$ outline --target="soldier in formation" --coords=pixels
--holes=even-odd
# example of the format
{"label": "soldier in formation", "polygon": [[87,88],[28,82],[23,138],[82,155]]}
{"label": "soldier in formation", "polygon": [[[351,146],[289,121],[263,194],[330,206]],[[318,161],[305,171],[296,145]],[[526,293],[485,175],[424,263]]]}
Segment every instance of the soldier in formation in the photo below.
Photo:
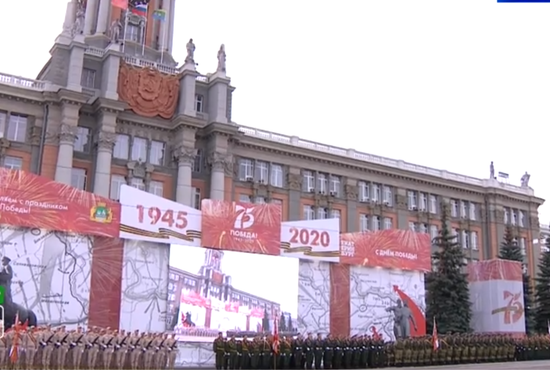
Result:
{"label": "soldier in formation", "polygon": [[226,338],[220,333],[213,343],[216,369],[354,369],[394,367],[428,366],[496,362],[541,360],[550,359],[550,335],[538,335],[521,338],[514,338],[508,335],[474,334],[467,334],[440,336],[438,348],[434,348],[433,338],[430,336],[401,339],[394,342],[385,342],[380,335],[361,335],[349,337],[327,335],[284,337],[280,339],[278,348],[273,347],[273,336],[259,336],[249,339],[245,336],[241,338],[233,336]]}
{"label": "soldier in formation", "polygon": [[8,329],[0,340],[0,369],[29,369],[36,368],[48,370],[77,369],[119,369],[174,369],[178,350],[178,344],[175,336],[162,333],[128,333],[121,331],[92,327],[85,331],[80,327],[75,330],[68,330],[63,326],[56,328],[50,326],[38,327],[26,327],[20,324],[18,329]]}

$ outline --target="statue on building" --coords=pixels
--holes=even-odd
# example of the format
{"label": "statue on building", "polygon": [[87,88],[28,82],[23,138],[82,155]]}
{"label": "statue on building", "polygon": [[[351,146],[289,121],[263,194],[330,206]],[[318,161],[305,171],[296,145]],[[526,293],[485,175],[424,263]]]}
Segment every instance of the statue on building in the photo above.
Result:
{"label": "statue on building", "polygon": [[407,302],[402,303],[401,299],[397,299],[396,306],[386,308],[386,312],[393,312],[394,316],[394,328],[393,328],[395,339],[404,338],[409,338],[411,334],[409,319],[411,321],[414,328],[416,331],[417,326],[411,311],[408,306]]}
{"label": "statue on building", "polygon": [[109,32],[109,36],[111,40],[111,43],[117,43],[120,41],[120,37],[122,33],[123,29],[122,22],[121,24],[120,20],[116,19],[116,20],[112,22]]}
{"label": "statue on building", "polygon": [[491,180],[495,179],[495,170],[493,161],[491,161],[490,166],[490,178]]}
{"label": "statue on building", "polygon": [[85,8],[80,4],[78,4],[75,19],[72,30],[72,34],[73,36],[82,34],[84,29],[85,19]]}
{"label": "statue on building", "polygon": [[194,63],[194,53],[196,48],[192,38],[191,38],[187,44],[186,46],[187,52],[187,56],[185,60],[186,63]]}
{"label": "statue on building", "polygon": [[521,180],[521,187],[527,187],[529,186],[530,174],[526,171],[524,175],[522,176],[520,182]]}
{"label": "statue on building", "polygon": [[217,57],[218,59],[218,64],[217,71],[220,72],[226,72],[226,55],[225,48],[224,44],[222,44],[219,49]]}

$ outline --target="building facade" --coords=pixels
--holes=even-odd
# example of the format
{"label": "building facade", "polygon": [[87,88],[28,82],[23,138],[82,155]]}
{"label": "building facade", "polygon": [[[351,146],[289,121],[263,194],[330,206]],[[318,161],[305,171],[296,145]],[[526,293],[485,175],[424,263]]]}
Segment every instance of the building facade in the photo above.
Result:
{"label": "building facade", "polygon": [[[57,38],[51,51],[51,58],[35,80],[5,75],[0,75],[0,164],[6,167],[22,169],[113,199],[119,199],[120,184],[127,184],[193,207],[199,207],[202,198],[250,202],[276,202],[282,204],[284,220],[294,220],[336,217],[340,219],[342,232],[396,228],[411,229],[435,235],[440,226],[442,204],[447,204],[451,214],[451,224],[470,260],[496,258],[506,224],[511,224],[524,251],[527,267],[533,275],[540,251],[535,249],[534,240],[539,238],[538,207],[544,203],[529,187],[501,183],[494,178],[480,179],[373,155],[234,124],[231,119],[233,88],[225,69],[225,50],[220,47],[218,71],[203,76],[197,71],[192,40],[187,46],[188,54],[183,66],[177,67],[171,55],[175,0],[150,1],[149,10],[165,7],[168,20],[142,31],[143,20],[111,6],[111,0],[88,0],[87,4],[74,0],[68,3],[63,31]],[[160,39],[160,27],[166,27],[165,38]]]}

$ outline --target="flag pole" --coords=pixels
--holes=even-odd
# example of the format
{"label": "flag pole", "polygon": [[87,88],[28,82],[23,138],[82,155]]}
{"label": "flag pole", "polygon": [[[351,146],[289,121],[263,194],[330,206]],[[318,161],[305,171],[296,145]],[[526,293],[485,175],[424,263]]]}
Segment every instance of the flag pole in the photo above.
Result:
{"label": "flag pole", "polygon": [[122,38],[122,53],[125,53],[126,40],[127,32],[129,17],[128,9],[127,9],[123,11],[124,17],[124,26]]}
{"label": "flag pole", "polygon": [[145,48],[147,32],[147,28],[148,20],[147,18],[148,14],[148,10],[144,18],[144,22],[145,20],[144,26],[142,29],[143,34],[142,35],[142,56],[143,56],[145,52]]}
{"label": "flag pole", "polygon": [[[162,32],[161,39],[161,54],[160,63],[163,64],[164,52],[165,44],[166,28],[166,24],[165,20],[163,21],[161,21]],[[166,18],[166,15],[165,16]]]}

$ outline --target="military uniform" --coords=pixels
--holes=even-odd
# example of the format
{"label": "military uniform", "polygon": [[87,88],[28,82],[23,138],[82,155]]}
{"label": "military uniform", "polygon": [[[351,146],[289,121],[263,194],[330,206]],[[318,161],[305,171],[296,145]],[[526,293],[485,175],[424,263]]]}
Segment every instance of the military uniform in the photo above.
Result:
{"label": "military uniform", "polygon": [[222,338],[222,333],[220,332],[217,338],[214,340],[213,345],[213,351],[215,355],[215,366],[217,370],[221,370],[224,366],[225,350],[225,341],[223,337]]}
{"label": "military uniform", "polygon": [[82,332],[82,328],[78,327],[76,331],[71,334],[68,339],[69,345],[69,350],[71,359],[70,363],[71,363],[73,369],[79,369],[81,368],[83,352],[84,344],[84,337],[86,335]]}
{"label": "military uniform", "polygon": [[42,348],[42,356],[41,361],[43,369],[48,370],[51,368],[52,355],[54,350],[55,343],[53,341],[56,333],[51,330],[51,327],[48,326],[44,331],[42,338],[41,344]]}
{"label": "military uniform", "polygon": [[91,329],[85,336],[85,346],[87,353],[87,367],[90,369],[94,369],[96,365],[98,356],[100,336],[96,329]]}
{"label": "military uniform", "polygon": [[25,367],[29,369],[33,367],[37,350],[38,350],[38,342],[35,331],[34,327],[30,327],[25,334],[23,344],[25,348]]}
{"label": "military uniform", "polygon": [[166,343],[167,357],[167,368],[170,370],[174,370],[178,352],[178,343],[176,339],[174,334],[172,334],[170,338],[169,337]]}

